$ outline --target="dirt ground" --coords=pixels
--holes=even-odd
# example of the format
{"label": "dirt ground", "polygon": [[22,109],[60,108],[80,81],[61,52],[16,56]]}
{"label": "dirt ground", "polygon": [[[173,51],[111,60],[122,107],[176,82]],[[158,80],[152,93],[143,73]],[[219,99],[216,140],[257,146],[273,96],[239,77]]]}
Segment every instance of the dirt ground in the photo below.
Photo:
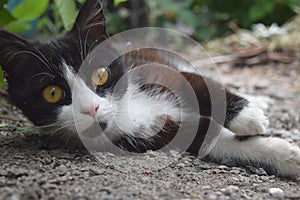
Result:
{"label": "dirt ground", "polygon": [[[0,131],[0,199],[16,200],[21,199],[151,199],[280,199],[300,199],[300,180],[295,181],[280,179],[276,177],[267,175],[263,169],[231,167],[204,162],[187,155],[179,157],[175,152],[165,153],[151,152],[137,156],[122,156],[109,153],[98,153],[96,159],[86,151],[69,148],[55,148],[48,145],[38,133],[31,133],[25,130],[12,128],[13,129]],[[270,125],[269,134],[277,137],[281,137],[300,145],[300,63],[288,64],[273,63],[249,68],[235,68],[225,65],[220,67],[224,83],[234,91],[251,94],[265,98],[269,105],[266,113],[270,118]],[[10,125],[20,127],[24,125],[30,125],[13,105],[9,103],[6,92],[0,90],[0,126]],[[170,159],[175,161],[169,164]]]}

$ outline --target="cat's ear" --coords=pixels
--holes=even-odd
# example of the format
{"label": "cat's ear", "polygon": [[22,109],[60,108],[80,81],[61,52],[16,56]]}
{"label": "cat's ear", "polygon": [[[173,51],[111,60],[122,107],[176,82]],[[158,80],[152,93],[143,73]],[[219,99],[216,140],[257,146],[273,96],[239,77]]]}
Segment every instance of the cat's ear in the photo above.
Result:
{"label": "cat's ear", "polygon": [[87,45],[88,49],[92,49],[97,45],[103,41],[108,38],[108,36],[106,30],[106,23],[105,18],[103,13],[102,4],[99,0],[87,0],[82,6],[76,19],[76,21],[73,27],[69,33],[74,34],[81,39],[82,43],[83,44]]}
{"label": "cat's ear", "polygon": [[30,42],[14,34],[2,29],[0,29],[0,65],[2,66],[4,71],[7,71],[8,63],[13,56],[17,53],[21,51],[24,51],[29,44]]}

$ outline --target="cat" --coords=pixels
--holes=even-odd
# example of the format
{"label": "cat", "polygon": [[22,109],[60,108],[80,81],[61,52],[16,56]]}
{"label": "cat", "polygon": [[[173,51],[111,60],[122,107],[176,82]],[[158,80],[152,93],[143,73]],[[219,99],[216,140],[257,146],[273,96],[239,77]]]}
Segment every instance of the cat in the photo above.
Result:
{"label": "cat", "polygon": [[[230,162],[242,166],[248,166],[263,167],[267,172],[281,177],[296,178],[300,175],[300,148],[282,139],[264,136],[268,126],[268,120],[261,108],[253,102],[230,92],[221,85],[196,73],[189,72],[175,62],[176,57],[170,53],[152,49],[136,50],[116,59],[107,66],[98,65],[89,72],[90,76],[81,75],[79,71],[84,61],[98,45],[110,38],[106,32],[106,24],[100,1],[94,0],[87,0],[82,6],[72,29],[63,36],[45,43],[28,41],[3,29],[0,30],[0,63],[4,71],[8,86],[8,91],[11,101],[37,126],[49,133],[68,133],[77,138],[78,130],[94,147],[103,147],[110,141],[120,149],[130,152],[144,152],[148,150],[160,150],[174,140],[179,130],[183,130],[184,136],[190,135],[190,129],[196,122],[196,131],[192,141],[187,141],[186,147],[186,151],[196,155],[204,151],[204,159],[226,164]],[[176,70],[185,79],[174,78],[172,73],[156,70],[155,66],[149,68],[145,71],[136,71],[140,79],[130,76],[123,78],[126,72],[146,63],[162,63]],[[149,77],[157,76],[172,87],[172,89],[157,84],[146,83],[140,84]],[[214,105],[226,108],[223,116],[213,116]],[[189,86],[196,96],[197,106],[184,95],[189,95],[186,90]],[[210,97],[211,90],[225,94],[225,101],[220,97]],[[101,127],[102,133],[87,131],[92,129],[96,125]],[[187,110],[181,109],[179,104],[181,99],[185,101]],[[193,113],[193,109],[200,107],[200,115]],[[117,50],[112,48],[106,50],[113,55]],[[180,98],[172,90],[179,90]],[[185,137],[181,137],[179,143],[185,142]],[[213,138],[207,139],[207,134],[212,134]],[[115,92],[118,84],[122,88]],[[150,118],[148,108],[152,109]],[[94,54],[90,59],[97,58]],[[153,108],[153,104],[160,105]],[[74,117],[78,123],[76,126]]]}

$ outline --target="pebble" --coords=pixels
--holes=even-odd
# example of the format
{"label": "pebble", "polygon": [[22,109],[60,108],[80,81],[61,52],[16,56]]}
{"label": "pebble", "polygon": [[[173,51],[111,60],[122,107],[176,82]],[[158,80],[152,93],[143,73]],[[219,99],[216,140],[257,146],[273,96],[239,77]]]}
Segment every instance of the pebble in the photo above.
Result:
{"label": "pebble", "polygon": [[218,196],[214,194],[211,194],[207,196],[207,199],[210,200],[217,200],[218,198]]}
{"label": "pebble", "polygon": [[95,167],[91,167],[89,170],[91,175],[94,176],[102,175],[106,173],[106,170],[105,170],[101,168]]}
{"label": "pebble", "polygon": [[277,198],[283,199],[284,197],[284,191],[282,189],[278,188],[270,188],[269,190],[269,194],[274,197]]}
{"label": "pebble", "polygon": [[203,200],[205,199],[201,196],[197,194],[194,194],[194,193],[190,195],[190,198],[193,199]]}
{"label": "pebble", "polygon": [[65,165],[61,165],[56,168],[60,176],[61,176],[65,175],[68,171],[68,169]]}
{"label": "pebble", "polygon": [[202,185],[202,190],[208,190],[212,188],[211,186],[207,185],[203,186]]}
{"label": "pebble", "polygon": [[184,163],[181,163],[177,164],[177,167],[182,168],[186,167],[185,166],[185,164]]}
{"label": "pebble", "polygon": [[217,167],[218,169],[223,170],[228,170],[228,167],[224,165],[221,165]]}
{"label": "pebble", "polygon": [[199,159],[195,159],[191,162],[196,166],[204,165],[203,164],[204,162]]}
{"label": "pebble", "polygon": [[13,200],[19,200],[21,199],[17,196],[15,195],[13,195],[8,199]]}
{"label": "pebble", "polygon": [[230,196],[235,193],[238,193],[240,189],[240,188],[236,186],[231,185],[226,188],[221,191],[225,194],[223,195]]}
{"label": "pebble", "polygon": [[174,150],[170,150],[169,152],[171,155],[172,156],[176,158],[180,157],[180,153],[179,152]]}

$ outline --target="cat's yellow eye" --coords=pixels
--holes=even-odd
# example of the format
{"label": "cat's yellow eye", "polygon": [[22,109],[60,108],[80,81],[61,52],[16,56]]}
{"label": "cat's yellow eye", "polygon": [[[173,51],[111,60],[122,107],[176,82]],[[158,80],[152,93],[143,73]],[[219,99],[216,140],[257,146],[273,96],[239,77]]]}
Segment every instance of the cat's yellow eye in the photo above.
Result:
{"label": "cat's yellow eye", "polygon": [[102,86],[106,84],[108,82],[109,78],[110,75],[108,70],[107,69],[107,68],[102,67],[97,69],[92,73],[91,79],[93,83],[97,86]]}
{"label": "cat's yellow eye", "polygon": [[47,102],[52,103],[52,104],[57,103],[62,100],[63,96],[63,92],[62,88],[54,85],[50,85],[48,86],[44,89],[42,94],[44,98]]}

